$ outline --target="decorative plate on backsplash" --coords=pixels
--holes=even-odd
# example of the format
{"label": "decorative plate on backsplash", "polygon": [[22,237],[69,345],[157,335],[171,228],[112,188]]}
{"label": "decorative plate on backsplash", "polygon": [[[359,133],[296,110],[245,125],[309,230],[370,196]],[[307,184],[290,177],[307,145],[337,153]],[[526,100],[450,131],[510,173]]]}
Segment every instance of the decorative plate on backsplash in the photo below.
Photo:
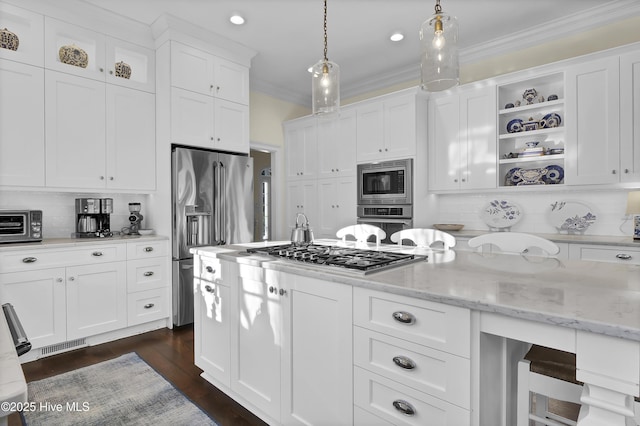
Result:
{"label": "decorative plate on backsplash", "polygon": [[556,201],[551,204],[551,209],[549,213],[549,220],[559,233],[578,234],[582,234],[595,222],[597,218],[590,206],[583,202],[571,201]]}
{"label": "decorative plate on backsplash", "polygon": [[505,200],[491,200],[480,212],[480,218],[492,229],[507,229],[519,222],[522,218],[521,208],[515,203]]}

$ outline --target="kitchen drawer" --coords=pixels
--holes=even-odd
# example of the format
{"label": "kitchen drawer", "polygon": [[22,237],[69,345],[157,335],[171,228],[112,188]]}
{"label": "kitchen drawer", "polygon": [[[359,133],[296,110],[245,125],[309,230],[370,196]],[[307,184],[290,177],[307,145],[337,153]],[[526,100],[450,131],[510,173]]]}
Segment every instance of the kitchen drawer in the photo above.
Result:
{"label": "kitchen drawer", "polygon": [[570,244],[570,259],[597,261],[616,263],[640,265],[640,247],[617,246],[586,245],[582,244]]}
{"label": "kitchen drawer", "polygon": [[[358,367],[354,367],[354,404],[359,407],[395,425],[420,426],[430,425],[447,426],[465,426],[470,425],[470,412],[462,408],[418,391],[412,388],[367,371]],[[393,404],[404,403],[414,412],[410,415],[406,414]]]}
{"label": "kitchen drawer", "polygon": [[78,248],[50,249],[38,250],[24,250],[13,252],[5,252],[0,255],[0,270],[3,272],[10,272],[35,270],[53,267],[62,267],[89,264],[95,264],[119,261],[124,261],[126,257],[126,248],[124,244],[118,244],[106,245],[95,245]]}
{"label": "kitchen drawer", "polygon": [[167,259],[163,258],[152,258],[148,259],[127,260],[127,289],[129,293],[148,290],[156,288],[162,288],[168,286],[167,275]]}
{"label": "kitchen drawer", "polygon": [[127,259],[137,259],[167,256],[168,252],[168,244],[167,240],[159,240],[153,241],[146,241],[131,243],[127,243]]}
{"label": "kitchen drawer", "polygon": [[200,256],[199,269],[194,272],[203,280],[211,282],[219,282],[222,276],[221,265],[220,260],[216,259],[216,258]]}
{"label": "kitchen drawer", "polygon": [[[400,339],[358,327],[354,327],[354,364],[368,370],[464,408],[470,409],[470,360],[462,357],[433,349]],[[403,361],[396,357],[401,357],[413,366],[402,367],[395,363]]]}
{"label": "kitchen drawer", "polygon": [[131,326],[168,317],[167,302],[167,289],[162,288],[128,294],[128,326]]}
{"label": "kitchen drawer", "polygon": [[470,311],[467,309],[409,297],[354,287],[354,324],[366,328],[429,347],[467,358],[470,358]]}
{"label": "kitchen drawer", "polygon": [[354,406],[354,426],[393,426],[393,424],[380,418],[365,410],[357,406]]}

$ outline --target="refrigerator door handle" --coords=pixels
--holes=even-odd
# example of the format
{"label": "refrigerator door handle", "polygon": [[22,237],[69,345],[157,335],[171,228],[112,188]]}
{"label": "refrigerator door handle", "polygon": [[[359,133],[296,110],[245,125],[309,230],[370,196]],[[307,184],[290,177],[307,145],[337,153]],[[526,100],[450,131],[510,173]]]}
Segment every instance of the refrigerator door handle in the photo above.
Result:
{"label": "refrigerator door handle", "polygon": [[213,188],[214,214],[213,221],[214,225],[213,236],[213,241],[215,245],[220,245],[222,240],[221,237],[222,233],[221,224],[221,189],[222,187],[220,174],[221,176],[220,164],[218,161],[214,161],[213,166]]}
{"label": "refrigerator door handle", "polygon": [[224,195],[223,190],[227,188],[227,172],[224,165],[221,161],[220,164],[221,186],[220,195],[221,203],[219,204],[220,208],[219,211],[221,219],[220,221],[221,225],[221,229],[220,240],[221,246],[226,244],[225,236],[225,232],[227,228],[227,219],[226,215],[227,209],[226,202],[226,198]]}

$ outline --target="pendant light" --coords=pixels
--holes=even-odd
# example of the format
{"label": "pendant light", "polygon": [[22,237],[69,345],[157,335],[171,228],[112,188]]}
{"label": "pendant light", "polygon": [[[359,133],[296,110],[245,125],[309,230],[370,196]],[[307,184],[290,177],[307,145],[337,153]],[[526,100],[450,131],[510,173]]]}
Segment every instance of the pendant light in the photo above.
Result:
{"label": "pendant light", "polygon": [[459,84],[459,68],[457,39],[458,35],[458,28],[457,19],[453,16],[443,13],[440,4],[440,0],[436,0],[435,14],[421,25],[420,38],[422,48],[421,63],[421,89],[433,92],[445,90]]}
{"label": "pendant light", "polygon": [[338,65],[328,60],[327,55],[327,0],[324,0],[324,58],[314,65],[312,69],[312,109],[314,115],[319,115],[335,113],[339,111],[340,104],[339,67]]}

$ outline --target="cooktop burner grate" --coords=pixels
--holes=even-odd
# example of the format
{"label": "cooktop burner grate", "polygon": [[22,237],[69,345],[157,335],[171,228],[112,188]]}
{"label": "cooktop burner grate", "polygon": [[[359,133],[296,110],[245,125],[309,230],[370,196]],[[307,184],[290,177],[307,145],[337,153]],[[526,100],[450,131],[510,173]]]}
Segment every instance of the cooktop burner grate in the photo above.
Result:
{"label": "cooktop burner grate", "polygon": [[315,244],[301,245],[286,244],[281,245],[246,249],[248,253],[262,253],[277,257],[313,264],[318,265],[334,266],[364,272],[378,271],[403,264],[426,259],[426,256],[418,256],[410,254],[369,250],[347,247],[319,245]]}

